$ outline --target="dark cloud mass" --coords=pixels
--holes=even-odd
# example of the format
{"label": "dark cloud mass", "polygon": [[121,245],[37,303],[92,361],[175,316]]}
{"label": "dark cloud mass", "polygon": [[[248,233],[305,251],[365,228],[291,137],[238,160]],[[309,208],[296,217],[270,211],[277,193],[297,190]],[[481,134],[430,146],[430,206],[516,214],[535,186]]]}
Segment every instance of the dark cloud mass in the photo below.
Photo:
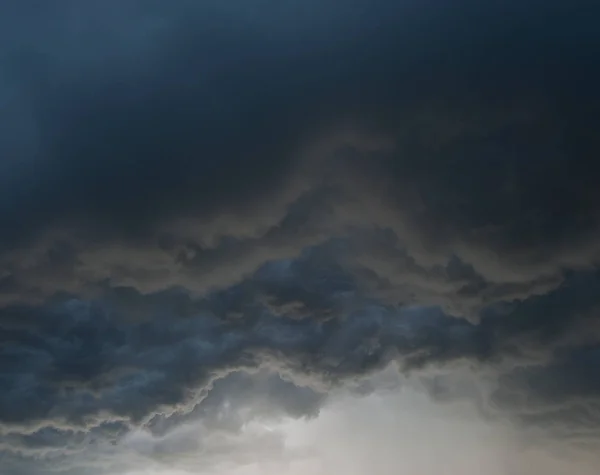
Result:
{"label": "dark cloud mass", "polygon": [[[67,1],[56,4],[28,1],[0,7],[0,472],[15,475],[57,473],[130,473],[115,451],[122,449],[158,461],[182,451],[205,453],[204,465],[211,468],[210,453],[225,451],[250,420],[317,417],[335,388],[347,387],[357,394],[377,392],[369,378],[394,363],[402,374],[419,377],[435,401],[475,398],[482,415],[593,452],[600,441],[600,325],[598,320],[600,244],[600,91],[600,7],[591,1],[394,1],[384,0],[249,2]],[[472,393],[451,383],[452,371],[465,371],[482,384]],[[212,436],[187,437],[193,423]],[[263,442],[271,450],[282,450],[275,438]]]}

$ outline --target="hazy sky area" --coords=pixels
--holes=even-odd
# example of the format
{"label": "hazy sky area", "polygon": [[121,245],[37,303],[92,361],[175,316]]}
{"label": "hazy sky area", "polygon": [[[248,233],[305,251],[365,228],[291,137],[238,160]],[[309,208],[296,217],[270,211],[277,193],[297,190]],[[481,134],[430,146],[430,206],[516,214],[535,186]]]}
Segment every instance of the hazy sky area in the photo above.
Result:
{"label": "hazy sky area", "polygon": [[600,5],[597,0],[96,0],[0,0],[0,475],[598,475],[600,464]]}

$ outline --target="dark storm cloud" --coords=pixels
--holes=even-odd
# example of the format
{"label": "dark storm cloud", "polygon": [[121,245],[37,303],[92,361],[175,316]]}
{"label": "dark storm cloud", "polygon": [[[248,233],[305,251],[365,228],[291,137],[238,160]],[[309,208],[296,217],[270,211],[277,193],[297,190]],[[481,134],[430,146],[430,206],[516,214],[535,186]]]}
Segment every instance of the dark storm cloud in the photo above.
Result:
{"label": "dark storm cloud", "polygon": [[[317,415],[331,388],[348,384],[363,393],[377,389],[363,380],[395,360],[403,371],[420,375],[437,401],[475,397],[471,390],[447,381],[446,372],[467,365],[474,372],[499,381],[496,391],[483,394],[480,408],[486,416],[539,428],[570,443],[598,444],[598,439],[590,429],[598,417],[594,373],[599,328],[597,316],[599,281],[596,272],[568,275],[561,286],[547,295],[486,309],[478,324],[447,315],[435,308],[412,307],[394,308],[361,298],[350,274],[344,274],[317,249],[297,259],[268,263],[238,285],[198,299],[181,290],[144,295],[132,289],[121,289],[106,302],[71,301],[43,307],[15,307],[3,309],[0,348],[2,453],[8,467],[35,467],[28,473],[45,473],[40,466],[68,471],[83,467],[101,472],[107,467],[94,468],[94,457],[109,458],[117,471],[124,468],[113,452],[142,427],[153,435],[139,442],[143,456],[158,460],[188,450],[200,450],[214,434],[225,433],[234,437],[252,418],[309,417]],[[118,313],[134,310],[151,313],[151,320],[131,321]],[[202,432],[188,436],[185,428],[191,422],[202,425]]]}
{"label": "dark storm cloud", "polygon": [[95,292],[104,285],[132,286],[147,292],[179,285],[199,292],[234,282],[270,259],[293,257],[304,248],[364,227],[389,228],[395,237],[380,249],[379,237],[363,239],[351,256],[379,287],[472,316],[486,303],[542,293],[560,284],[562,268],[583,268],[597,262],[597,124],[594,58],[599,46],[592,13],[563,3],[483,5],[465,1],[453,6],[355,2],[342,7],[331,4],[295,3],[255,13],[214,3],[165,5],[109,2],[102,8],[71,2],[49,12],[47,21],[17,31],[15,25],[29,14],[24,7],[7,15],[2,65],[11,107],[30,118],[9,120],[14,140],[27,134],[21,149],[10,140],[1,221],[3,243],[1,285],[4,302],[37,300],[58,291]]}
{"label": "dark storm cloud", "polygon": [[[594,274],[571,276],[562,287],[546,296],[533,298],[507,309],[491,309],[478,324],[446,315],[436,308],[391,308],[364,301],[347,306],[343,315],[336,313],[338,299],[349,293],[345,287],[314,287],[310,302],[320,295],[330,299],[328,319],[305,318],[302,306],[290,306],[285,301],[265,303],[258,292],[251,311],[243,311],[243,318],[220,318],[240,311],[238,300],[216,295],[213,300],[196,303],[196,314],[174,319],[170,313],[146,322],[128,324],[102,306],[75,301],[47,310],[39,308],[4,309],[2,322],[2,428],[6,444],[43,445],[45,430],[52,437],[73,439],[72,433],[82,433],[81,439],[114,437],[144,423],[160,431],[194,415],[209,420],[216,408],[233,399],[250,404],[253,390],[272,412],[277,408],[298,418],[317,411],[324,392],[334,384],[357,380],[396,360],[405,371],[424,371],[430,368],[472,361],[480,371],[497,370],[508,382],[491,398],[510,417],[528,409],[509,395],[513,390],[529,401],[536,397],[536,409],[543,413],[556,397],[565,407],[581,398],[594,398],[594,384],[586,380],[593,369],[594,353],[589,351],[599,338],[596,314],[599,278]],[[253,372],[260,368],[280,372],[290,383],[271,378],[267,385],[258,386],[239,372]],[[315,286],[322,275],[316,262],[314,273],[298,273],[297,297],[289,300],[300,303],[305,294],[301,284]],[[283,262],[261,269],[257,274],[265,281],[280,276],[283,268],[307,268],[307,264]],[[561,395],[553,392],[547,381],[561,381]],[[577,364],[577,354],[585,364],[576,371],[568,370],[569,364]],[[520,375],[541,371],[539,378],[524,378]],[[175,295],[175,310],[184,299]],[[236,420],[218,422],[232,427]],[[288,285],[294,277],[289,270]]]}
{"label": "dark storm cloud", "polygon": [[[322,70],[349,33],[344,21],[331,25],[330,38],[323,38],[325,31],[313,31],[308,41],[298,37],[288,12],[282,19],[289,21],[285,27],[277,25],[277,12],[271,19],[272,27],[263,29],[261,16],[247,19],[245,9],[230,12],[211,1],[197,8],[189,3],[170,8],[143,5],[118,7],[115,1],[101,8],[69,2],[60,12],[47,12],[53,21],[20,33],[6,46],[4,67],[31,100],[44,145],[34,173],[21,178],[7,191],[13,198],[12,206],[3,213],[7,241],[58,221],[88,218],[112,229],[132,231],[172,214],[192,210],[208,216],[260,199],[263,191],[274,192],[289,168],[291,157],[309,133],[317,133],[340,99],[326,100],[349,65],[345,60],[339,70]],[[129,38],[138,32],[142,37],[137,48]]]}
{"label": "dark storm cloud", "polygon": [[[136,427],[146,426],[158,436],[193,419],[215,430],[238,430],[241,406],[254,412],[299,417],[316,415],[332,385],[354,382],[396,360],[404,371],[424,373],[466,363],[499,382],[485,409],[496,415],[595,444],[598,415],[598,283],[599,137],[598,6],[590,2],[454,2],[322,1],[271,2],[64,2],[59,6],[22,2],[0,13],[0,389],[0,461],[10,473],[42,473],[37,457],[70,473],[95,464]],[[431,390],[441,400],[453,392],[442,383]]]}

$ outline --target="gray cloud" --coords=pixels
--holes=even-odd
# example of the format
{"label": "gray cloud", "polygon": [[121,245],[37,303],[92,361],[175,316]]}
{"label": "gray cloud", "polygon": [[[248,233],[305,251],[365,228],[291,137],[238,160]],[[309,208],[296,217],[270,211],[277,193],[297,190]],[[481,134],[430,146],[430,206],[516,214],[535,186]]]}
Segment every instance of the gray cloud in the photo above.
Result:
{"label": "gray cloud", "polygon": [[[159,435],[194,418],[233,431],[249,419],[223,410],[248,406],[271,416],[278,412],[298,418],[317,413],[328,391],[337,385],[360,384],[360,380],[396,361],[405,372],[417,372],[433,383],[431,370],[470,365],[485,378],[492,374],[501,384],[481,409],[488,415],[531,424],[535,416],[540,427],[559,423],[561,430],[574,434],[583,428],[576,418],[563,421],[555,414],[587,400],[586,409],[594,412],[595,389],[589,373],[595,367],[597,275],[572,275],[558,290],[506,308],[490,308],[478,324],[447,315],[435,308],[394,308],[361,299],[357,302],[350,281],[327,279],[318,253],[299,261],[273,263],[261,269],[253,279],[213,295],[208,299],[194,299],[186,294],[161,294],[149,305],[161,314],[148,321],[128,323],[102,305],[75,301],[53,308],[4,309],[2,359],[3,370],[2,423],[5,451],[45,453],[57,449],[63,439],[77,447],[95,440],[118,440],[133,429],[145,426]],[[432,394],[439,400],[467,397],[447,386],[442,377],[432,387]],[[260,291],[271,280],[276,298],[264,299]],[[281,376],[258,377],[255,372],[258,368]],[[171,312],[183,308],[187,311],[177,318]],[[527,416],[531,403],[537,414]]]}
{"label": "gray cloud", "polygon": [[[593,446],[597,439],[598,288],[599,234],[598,93],[596,6],[582,2],[503,2],[497,6],[462,0],[451,5],[375,0],[285,2],[277,6],[264,2],[110,2],[101,5],[71,1],[52,7],[24,4],[3,8],[0,20],[0,168],[0,461],[10,474],[44,473],[39,460],[66,473],[102,472],[102,461],[125,443],[139,443],[154,461],[178,452],[170,435],[193,451],[208,441],[188,436],[197,425],[223,435],[215,451],[240,443],[250,451],[264,446],[241,439],[240,425],[259,417],[314,417],[338,385],[367,393],[376,390],[363,380],[395,361],[404,373],[420,375],[437,402],[473,397],[446,377],[451,368],[464,368],[491,385],[478,404],[483,415],[542,430],[558,440]],[[263,445],[275,451],[280,439],[268,436]]]}
{"label": "gray cloud", "polygon": [[[19,162],[35,155],[35,167],[17,169],[12,159],[2,220],[3,240],[11,248],[1,255],[3,301],[33,301],[62,290],[96,292],[105,283],[154,291],[180,285],[202,292],[214,286],[226,286],[259,267],[265,260],[296,256],[305,246],[322,243],[332,236],[354,236],[356,227],[389,229],[394,237],[358,239],[358,263],[394,291],[445,305],[450,311],[474,316],[484,304],[542,293],[559,284],[563,268],[580,269],[597,264],[597,178],[593,73],[585,59],[599,47],[586,18],[553,2],[542,13],[526,7],[469,8],[473,18],[442,8],[437,12],[379,2],[369,9],[356,1],[342,14],[323,4],[318,16],[291,4],[274,14],[249,15],[208,3],[203,8],[185,3],[176,8],[110,4],[99,11],[78,3],[49,14],[52,21],[34,30],[4,33],[16,38],[6,50],[4,68],[21,91],[13,98],[26,97],[38,131],[39,154],[24,150]],[[537,19],[544,22],[534,38],[521,26]],[[13,11],[6,21],[17,22],[26,12]],[[569,31],[577,29],[581,42],[569,43]],[[224,18],[231,20],[222,29],[214,27]]]}

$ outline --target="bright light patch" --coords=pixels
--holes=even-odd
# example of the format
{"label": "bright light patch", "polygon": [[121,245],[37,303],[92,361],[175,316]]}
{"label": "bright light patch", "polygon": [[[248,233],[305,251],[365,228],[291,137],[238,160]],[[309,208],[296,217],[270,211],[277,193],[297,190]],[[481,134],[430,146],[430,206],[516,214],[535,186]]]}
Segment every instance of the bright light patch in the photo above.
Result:
{"label": "bright light patch", "polygon": [[[126,475],[186,475],[191,474],[214,475],[329,475],[336,472],[351,475],[391,475],[404,474],[437,475],[512,475],[529,474],[560,475],[571,461],[564,456],[553,456],[547,447],[525,447],[522,435],[499,420],[485,421],[474,404],[467,402],[445,404],[433,401],[425,392],[412,386],[401,386],[400,388],[380,390],[367,396],[357,396],[345,391],[335,392],[316,418],[304,420],[285,419],[277,421],[255,420],[247,423],[238,435],[208,434],[199,424],[179,427],[161,441],[153,440],[153,448],[165,444],[175,448],[178,441],[196,438],[199,442],[196,450],[171,455],[174,466],[186,466],[183,470],[172,469],[165,458],[153,470]],[[151,437],[138,435],[127,442],[139,455],[149,448]],[[593,467],[579,460],[579,475],[593,475]]]}

